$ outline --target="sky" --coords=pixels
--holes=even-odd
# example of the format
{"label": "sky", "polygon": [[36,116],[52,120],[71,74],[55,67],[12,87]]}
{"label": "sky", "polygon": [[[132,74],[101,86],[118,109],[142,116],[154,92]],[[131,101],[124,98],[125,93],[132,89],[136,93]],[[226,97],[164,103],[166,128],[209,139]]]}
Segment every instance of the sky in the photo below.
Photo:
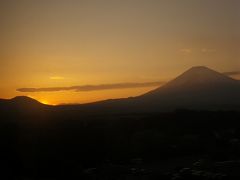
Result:
{"label": "sky", "polygon": [[235,0],[0,0],[0,81],[0,98],[10,98],[21,95],[32,97],[47,104],[84,103],[107,99],[127,97],[140,95],[165,83],[193,66],[206,66],[220,72],[226,72],[236,79],[240,79],[240,0]]}

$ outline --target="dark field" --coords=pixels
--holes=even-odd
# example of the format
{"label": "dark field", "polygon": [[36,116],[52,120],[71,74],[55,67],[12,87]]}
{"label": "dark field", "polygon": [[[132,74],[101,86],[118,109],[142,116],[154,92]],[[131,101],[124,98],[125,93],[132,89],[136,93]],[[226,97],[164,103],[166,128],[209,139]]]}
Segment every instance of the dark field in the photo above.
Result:
{"label": "dark field", "polygon": [[33,110],[28,112],[17,110],[9,112],[5,109],[1,109],[1,167],[1,179],[35,179],[39,180],[72,179],[130,179],[207,179],[240,179],[240,161],[238,161],[240,156],[240,113],[232,111],[196,111],[180,110],[169,113],[149,113],[127,114],[105,113],[79,113],[75,111],[58,108],[46,107],[38,110],[38,113]]}

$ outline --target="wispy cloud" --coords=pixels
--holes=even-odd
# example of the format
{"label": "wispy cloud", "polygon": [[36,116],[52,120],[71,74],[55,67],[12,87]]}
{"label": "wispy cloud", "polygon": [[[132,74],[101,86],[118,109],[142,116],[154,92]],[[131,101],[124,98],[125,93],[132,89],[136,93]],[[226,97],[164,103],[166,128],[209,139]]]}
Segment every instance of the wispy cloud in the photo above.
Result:
{"label": "wispy cloud", "polygon": [[52,80],[64,80],[65,78],[61,76],[53,76],[49,78]]}
{"label": "wispy cloud", "polygon": [[240,71],[231,71],[229,72],[224,72],[225,75],[233,76],[236,75],[240,75]]}
{"label": "wispy cloud", "polygon": [[179,51],[184,54],[188,54],[192,53],[192,49],[188,48],[183,48],[185,49],[180,49]]}
{"label": "wispy cloud", "polygon": [[201,51],[203,53],[213,53],[217,51],[216,49],[208,48],[202,48]]}
{"label": "wispy cloud", "polygon": [[95,91],[102,90],[119,89],[134,88],[147,87],[151,87],[158,86],[163,84],[163,82],[146,82],[142,83],[123,83],[109,84],[91,85],[74,86],[68,87],[55,87],[37,88],[21,88],[17,89],[17,91],[22,92],[48,92],[65,91],[78,91],[76,92],[83,91]]}
{"label": "wispy cloud", "polygon": [[188,48],[185,48],[181,49],[178,51],[184,55],[192,54],[193,52],[200,53],[198,52],[203,53],[207,53],[205,54],[209,53],[213,53],[217,52],[217,50],[213,48],[206,48],[198,49]]}

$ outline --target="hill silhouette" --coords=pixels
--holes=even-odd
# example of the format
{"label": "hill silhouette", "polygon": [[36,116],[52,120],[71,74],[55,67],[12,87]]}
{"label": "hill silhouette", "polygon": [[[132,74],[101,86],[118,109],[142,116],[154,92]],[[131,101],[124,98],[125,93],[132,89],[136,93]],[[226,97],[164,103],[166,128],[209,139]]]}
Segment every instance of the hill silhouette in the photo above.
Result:
{"label": "hill silhouette", "polygon": [[[1,176],[7,176],[3,179],[128,179],[165,179],[170,180],[175,179],[176,174],[183,179],[219,179],[217,175],[222,174],[229,179],[235,177],[240,178],[240,168],[238,160],[240,159],[240,112],[232,110],[239,109],[239,82],[213,70],[203,67],[193,67],[163,86],[137,97],[107,100],[88,104],[51,106],[42,104],[32,98],[21,96],[6,100],[0,99],[0,145],[1,151],[0,156]],[[186,172],[186,167],[192,168]],[[209,111],[211,110],[225,110],[223,111]],[[219,170],[219,163],[223,165]],[[193,171],[198,171],[193,176]],[[206,112],[199,109],[207,109]]]}
{"label": "hill silhouette", "polygon": [[157,112],[172,111],[178,109],[208,110],[240,110],[240,82],[225,75],[221,73],[215,71],[203,66],[196,66],[198,67],[193,67],[171,81],[160,87],[144,94],[136,97],[127,98],[123,99],[111,100],[104,101],[88,104],[96,108],[103,108],[103,107],[111,109],[112,111],[117,110],[125,111],[130,112]]}
{"label": "hill silhouette", "polygon": [[173,80],[169,82],[161,87],[147,93],[136,98],[141,100],[140,101],[164,108],[177,109],[177,108],[198,109],[212,110],[213,109],[234,109],[239,108],[240,103],[240,84],[238,80],[235,80],[225,75],[210,69],[202,66],[197,66],[199,67],[194,67],[188,70]]}
{"label": "hill silhouette", "polygon": [[32,98],[25,96],[17,96],[11,99],[0,99],[0,106],[10,108],[15,108],[26,109],[30,110],[31,109],[35,109],[47,107],[48,106],[46,106],[38,101]]}
{"label": "hill silhouette", "polygon": [[194,88],[206,89],[215,86],[227,86],[231,87],[233,85],[239,85],[238,81],[231,78],[223,74],[217,72],[206,67],[202,66],[196,66],[198,67],[193,67],[182,74],[162,87],[156,89],[156,90],[149,92],[152,93],[158,93],[164,89],[170,92],[175,91],[183,91],[187,90],[191,91]]}
{"label": "hill silhouette", "polygon": [[6,102],[14,104],[28,105],[26,104],[30,105],[34,105],[39,104],[37,105],[41,104],[40,102],[34,99],[27,96],[17,96],[11,99],[0,99],[0,102]]}
{"label": "hill silhouette", "polygon": [[[111,112],[155,112],[172,111],[178,109],[212,110],[240,110],[240,82],[225,75],[203,66],[196,66],[198,67],[193,67],[171,81],[160,87],[144,94],[136,97],[106,100],[92,103],[71,105],[60,105],[55,107],[56,109],[67,110],[73,110],[85,112],[100,112],[104,113]],[[45,105],[44,105],[37,101],[28,97],[21,96],[8,100],[0,100],[0,105],[5,106],[10,106],[14,108],[37,108],[50,107]]]}

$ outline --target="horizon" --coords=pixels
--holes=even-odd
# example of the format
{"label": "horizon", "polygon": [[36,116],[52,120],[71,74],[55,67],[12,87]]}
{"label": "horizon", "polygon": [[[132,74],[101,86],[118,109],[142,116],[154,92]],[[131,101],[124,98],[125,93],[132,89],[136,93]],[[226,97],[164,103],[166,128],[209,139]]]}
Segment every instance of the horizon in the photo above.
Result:
{"label": "horizon", "polygon": [[126,180],[187,179],[210,180],[240,179],[240,0],[0,0],[0,115],[0,162],[1,168],[0,179],[19,180],[56,180],[71,179],[94,180]]}
{"label": "horizon", "polygon": [[226,74],[235,79],[240,79],[240,63],[239,59],[240,35],[239,11],[240,1],[234,0],[203,0],[199,1],[185,0],[181,1],[155,0],[112,1],[84,0],[77,1],[55,0],[48,1],[28,0],[22,1],[14,0],[2,0],[0,4],[2,29],[0,36],[2,40],[0,54],[0,75],[1,79],[0,90],[0,98],[8,99],[17,96],[28,96],[46,104],[70,104],[95,102],[101,100],[123,98],[141,95],[158,87],[174,78],[191,67],[202,65]]}
{"label": "horizon", "polygon": [[[119,89],[138,88],[147,84],[147,87],[150,83],[150,87],[153,86],[157,86],[152,89],[141,94],[139,95],[141,96],[154,90],[160,88],[164,85],[167,84],[177,78],[186,73],[190,71],[193,72],[197,70],[199,76],[201,76],[201,74],[199,74],[199,67],[203,76],[206,71],[208,72],[212,72],[218,74],[218,73],[235,80],[240,81],[240,79],[234,78],[237,73],[238,76],[239,72],[225,72],[221,73],[207,67],[203,66],[195,66],[185,71],[178,76],[174,78],[167,82],[156,82],[134,83],[127,83],[112,85],[113,84],[106,85],[108,84],[102,85],[95,85],[97,86],[91,85],[83,86],[63,87],[42,88],[38,89],[39,88],[31,88],[17,89],[17,91],[22,92],[37,92],[66,91],[73,90],[78,91],[98,91],[115,89]],[[21,95],[10,98],[5,100],[12,100],[20,98],[29,98],[37,101],[41,103],[41,104],[48,105],[56,106],[61,105],[78,105],[99,102],[107,100],[113,100],[111,99],[102,99],[95,101],[83,103],[76,102],[74,103],[65,103],[53,104],[45,100],[39,100],[31,96],[26,95],[26,96]],[[113,98],[114,99],[119,99],[133,97],[138,97],[136,96],[131,96],[127,97]],[[158,86],[157,85],[157,84],[162,84]],[[121,87],[121,86],[125,86],[126,87]]]}

